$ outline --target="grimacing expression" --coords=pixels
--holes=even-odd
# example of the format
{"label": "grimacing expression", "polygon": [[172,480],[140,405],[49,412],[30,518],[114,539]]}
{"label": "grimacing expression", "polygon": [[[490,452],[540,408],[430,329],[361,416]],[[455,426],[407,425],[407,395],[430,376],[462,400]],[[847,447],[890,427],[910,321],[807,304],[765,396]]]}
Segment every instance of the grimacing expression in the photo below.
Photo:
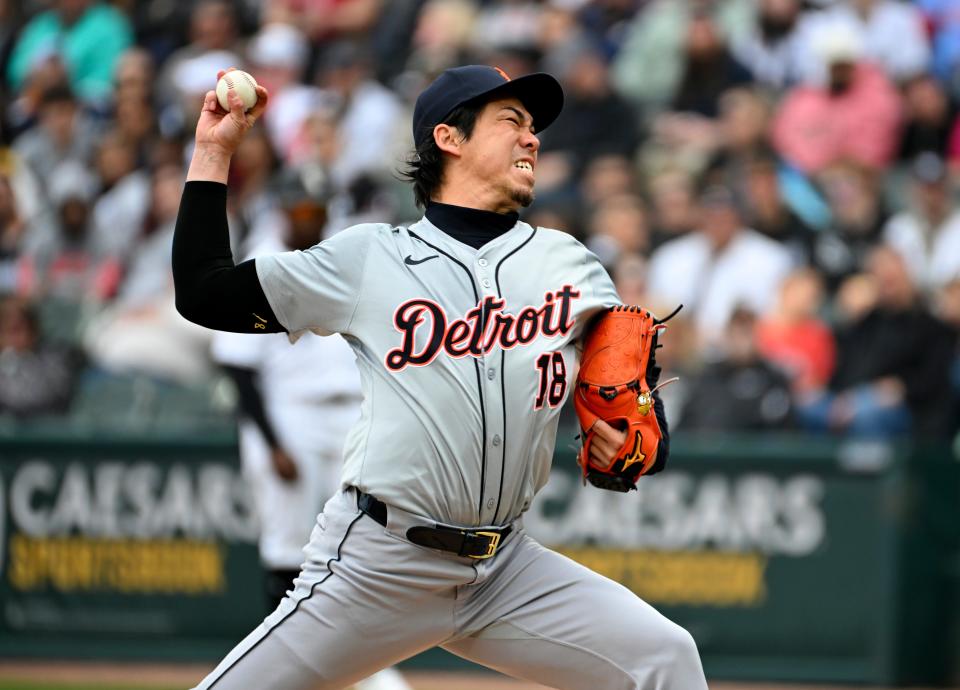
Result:
{"label": "grimacing expression", "polygon": [[480,113],[470,139],[462,142],[459,164],[465,166],[473,178],[491,187],[506,208],[528,207],[534,199],[534,174],[540,141],[534,134],[533,118],[516,97],[489,102]]}

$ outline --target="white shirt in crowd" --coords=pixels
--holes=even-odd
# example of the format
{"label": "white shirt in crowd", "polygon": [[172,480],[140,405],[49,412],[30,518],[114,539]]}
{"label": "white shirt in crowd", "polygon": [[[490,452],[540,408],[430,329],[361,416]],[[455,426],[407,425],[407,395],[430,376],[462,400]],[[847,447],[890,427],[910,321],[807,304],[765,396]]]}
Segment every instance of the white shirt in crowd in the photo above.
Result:
{"label": "white shirt in crowd", "polygon": [[890,219],[884,229],[884,238],[904,259],[916,285],[929,292],[943,286],[952,280],[960,278],[960,210],[951,213],[938,227],[931,227],[924,219],[909,211],[902,212]]}
{"label": "white shirt in crowd", "polygon": [[735,307],[745,306],[759,315],[764,314],[775,304],[780,284],[793,266],[789,251],[776,242],[750,229],[742,229],[720,252],[715,252],[709,239],[703,233],[695,232],[668,242],[653,253],[650,262],[648,286],[652,304],[668,306],[683,303],[684,310],[693,318],[707,342],[718,340]]}

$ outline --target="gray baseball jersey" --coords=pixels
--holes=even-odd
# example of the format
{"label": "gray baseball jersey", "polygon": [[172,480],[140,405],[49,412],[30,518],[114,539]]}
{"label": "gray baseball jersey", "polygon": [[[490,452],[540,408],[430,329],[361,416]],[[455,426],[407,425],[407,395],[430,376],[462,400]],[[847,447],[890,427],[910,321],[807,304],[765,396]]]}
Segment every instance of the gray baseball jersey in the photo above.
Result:
{"label": "gray baseball jersey", "polygon": [[575,344],[586,322],[601,308],[620,303],[612,283],[595,256],[567,234],[518,222],[512,229],[477,250],[462,244],[423,219],[408,228],[370,223],[349,228],[309,250],[258,258],[256,265],[262,287],[279,321],[293,334],[307,329],[344,335],[357,355],[364,397],[361,419],[348,434],[342,483],[355,486],[393,506],[449,524],[471,526],[507,524],[523,512],[546,481],[553,454],[559,411],[568,393],[575,371]]}
{"label": "gray baseball jersey", "polygon": [[[520,515],[546,480],[553,452],[559,411],[574,377],[577,338],[593,313],[619,301],[609,278],[594,256],[568,235],[520,223],[475,251],[423,220],[406,229],[376,224],[353,227],[309,250],[256,259],[259,278],[275,315],[293,335],[305,329],[342,333],[357,354],[364,397],[361,418],[348,435],[342,489],[324,507],[305,550],[305,561],[292,593],[197,686],[201,690],[240,690],[244,688],[334,690],[433,646],[515,676],[566,690],[707,690],[694,639],[625,588],[540,545],[526,534]],[[480,560],[413,544],[410,531],[436,522],[473,526],[512,524],[509,537],[494,557]],[[362,512],[356,486],[388,504],[385,525]]]}

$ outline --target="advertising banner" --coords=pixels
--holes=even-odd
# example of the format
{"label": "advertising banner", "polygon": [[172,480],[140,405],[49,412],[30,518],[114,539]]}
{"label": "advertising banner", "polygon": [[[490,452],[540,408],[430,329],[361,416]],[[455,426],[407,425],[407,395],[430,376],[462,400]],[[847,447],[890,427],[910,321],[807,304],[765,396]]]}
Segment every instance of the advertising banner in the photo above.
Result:
{"label": "advertising banner", "polygon": [[[874,444],[838,443],[827,440],[712,437],[676,439],[669,470],[640,481],[637,492],[618,494],[582,485],[572,449],[558,450],[550,480],[523,517],[529,532],[540,541],[627,587],[694,635],[710,677],[721,678],[894,684],[904,681],[939,683],[956,673],[958,578],[954,569],[960,549],[960,466],[948,456]],[[256,545],[257,528],[249,490],[240,472],[234,439],[78,439],[25,436],[0,440],[0,657],[25,656],[216,660],[256,625],[265,614]],[[410,665],[462,668],[466,663],[435,650],[410,661]]]}
{"label": "advertising banner", "polygon": [[240,474],[233,443],[148,440],[129,442],[36,441],[0,444],[0,532],[5,546],[0,554],[0,653],[7,655],[55,654],[105,656],[140,655],[151,646],[153,655],[204,657],[226,649],[262,618],[260,575],[255,543],[258,530],[247,485]]}

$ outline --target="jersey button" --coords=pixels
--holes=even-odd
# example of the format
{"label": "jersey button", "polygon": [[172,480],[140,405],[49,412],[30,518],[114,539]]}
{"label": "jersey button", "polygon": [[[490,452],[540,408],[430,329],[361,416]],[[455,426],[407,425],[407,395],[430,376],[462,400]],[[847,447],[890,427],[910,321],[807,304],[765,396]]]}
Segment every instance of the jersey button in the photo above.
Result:
{"label": "jersey button", "polygon": [[491,286],[491,281],[488,279],[484,279],[482,282],[483,287],[488,288],[492,287]]}
{"label": "jersey button", "polygon": [[492,440],[493,447],[494,446],[499,446],[501,442],[501,439],[499,435],[495,435]]}
{"label": "jersey button", "polygon": [[494,499],[489,499],[486,504],[487,509],[493,509],[495,505],[495,503]]}
{"label": "jersey button", "polygon": [[487,376],[489,380],[493,380],[494,379],[496,374],[494,369],[492,368],[487,370]]}
{"label": "jersey button", "polygon": [[480,258],[477,262],[479,266],[484,267],[488,266],[488,260],[484,258]]}

